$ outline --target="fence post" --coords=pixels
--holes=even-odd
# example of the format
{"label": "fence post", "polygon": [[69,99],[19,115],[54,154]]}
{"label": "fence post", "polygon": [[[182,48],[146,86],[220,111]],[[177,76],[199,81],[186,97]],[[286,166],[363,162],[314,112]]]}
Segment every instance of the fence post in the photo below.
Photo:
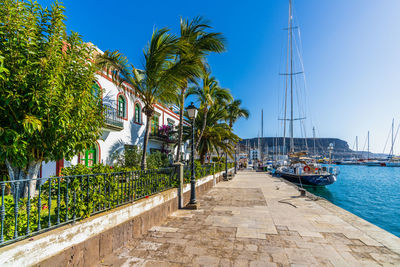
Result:
{"label": "fence post", "polygon": [[212,165],[213,163],[213,186],[216,186],[216,173],[215,164],[213,161]]}
{"label": "fence post", "polygon": [[175,164],[173,165],[176,166],[177,175],[179,184],[178,189],[178,208],[181,209],[184,207],[183,198],[183,193],[184,175],[183,168],[184,164],[180,162],[173,163]]}

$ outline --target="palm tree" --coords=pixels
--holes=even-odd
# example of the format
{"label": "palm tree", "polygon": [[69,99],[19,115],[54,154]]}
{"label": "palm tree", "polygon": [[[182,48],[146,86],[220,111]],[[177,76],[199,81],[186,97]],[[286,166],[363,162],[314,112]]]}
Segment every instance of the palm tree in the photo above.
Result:
{"label": "palm tree", "polygon": [[[190,21],[186,19],[180,19],[180,35],[179,42],[182,47],[187,47],[182,52],[177,54],[177,60],[188,60],[193,61],[200,69],[207,70],[206,56],[212,52],[217,52],[219,53],[225,51],[225,39],[221,33],[207,32],[206,30],[211,28],[208,21],[205,20],[201,17],[196,17]],[[186,91],[189,82],[194,82],[194,79],[199,76],[188,76],[179,88],[179,90],[177,102],[180,109],[179,119],[180,117],[179,125],[177,147],[176,161],[180,160],[182,142],[183,126],[183,117]]]}
{"label": "palm tree", "polygon": [[200,103],[200,108],[203,112],[203,116],[202,121],[201,130],[195,146],[196,151],[198,147],[201,140],[207,124],[207,118],[210,107],[217,103],[225,103],[233,100],[232,96],[229,90],[224,88],[220,88],[218,81],[214,77],[210,76],[210,72],[205,72],[203,76],[202,86],[194,86],[189,88],[187,92],[187,96],[194,95]]}
{"label": "palm tree", "polygon": [[[227,152],[231,157],[234,150],[234,145],[241,139],[232,132],[230,127],[223,120],[227,117],[225,105],[221,105],[219,102],[210,108],[208,112],[208,117],[206,121],[206,126],[204,131],[203,136],[199,142],[198,151],[200,158],[201,163],[204,164],[207,153],[215,152],[219,153],[220,150]],[[201,128],[204,122],[205,117],[204,110],[200,109],[197,117],[195,121],[195,125],[197,129]],[[184,140],[191,140],[191,127],[184,127]],[[200,132],[199,130],[196,133],[196,138],[198,139]],[[229,142],[224,142],[224,140],[229,140]]]}
{"label": "palm tree", "polygon": [[230,128],[232,128],[234,123],[240,118],[244,118],[248,119],[250,113],[249,112],[247,109],[241,107],[242,103],[242,101],[240,100],[234,100],[227,104],[227,112],[228,114],[226,120],[227,121]]}
{"label": "palm tree", "polygon": [[176,97],[177,92],[177,88],[181,87],[186,77],[197,76],[196,64],[189,58],[183,58],[177,59],[175,55],[185,53],[179,43],[179,39],[175,36],[169,33],[168,29],[164,28],[159,30],[156,29],[153,33],[150,41],[144,51],[144,63],[142,71],[132,65],[128,65],[125,57],[118,54],[111,55],[117,63],[112,66],[111,71],[114,80],[118,80],[120,84],[127,82],[133,86],[144,104],[143,111],[147,118],[144,140],[141,164],[142,169],[146,169],[146,154],[151,128],[151,122],[155,113],[154,105],[159,102],[162,103],[167,103]]}

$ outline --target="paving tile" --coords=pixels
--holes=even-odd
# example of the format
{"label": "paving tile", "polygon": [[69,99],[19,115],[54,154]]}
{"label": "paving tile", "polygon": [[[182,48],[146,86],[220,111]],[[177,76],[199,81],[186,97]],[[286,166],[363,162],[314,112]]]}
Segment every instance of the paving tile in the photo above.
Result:
{"label": "paving tile", "polygon": [[[342,209],[324,200],[314,201],[307,198],[299,198],[299,192],[294,186],[263,173],[251,172],[240,172],[232,181],[220,183],[198,199],[201,204],[202,210],[179,210],[173,213],[160,225],[151,228],[149,232],[141,238],[130,241],[103,259],[99,266],[232,266],[400,266],[400,239]],[[282,203],[281,200],[287,201],[296,206]]]}

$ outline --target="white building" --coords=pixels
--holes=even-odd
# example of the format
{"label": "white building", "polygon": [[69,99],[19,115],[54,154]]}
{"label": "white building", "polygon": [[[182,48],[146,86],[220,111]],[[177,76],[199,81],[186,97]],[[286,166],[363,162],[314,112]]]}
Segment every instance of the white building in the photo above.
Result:
{"label": "white building", "polygon": [[261,152],[257,149],[252,149],[254,150],[250,150],[250,159],[253,160],[260,160],[260,153],[258,152]]}
{"label": "white building", "polygon": [[[87,150],[79,155],[75,156],[72,160],[68,161],[64,159],[57,162],[53,162],[43,163],[40,174],[41,177],[49,177],[55,175],[59,175],[61,168],[73,165],[80,163],[89,166],[98,163],[108,164],[112,165],[116,154],[123,152],[126,146],[136,145],[142,147],[145,133],[146,117],[142,112],[143,102],[137,95],[132,87],[127,85],[122,86],[125,88],[118,87],[113,83],[110,77],[103,73],[98,75],[98,82],[97,84],[99,91],[103,93],[103,103],[106,107],[105,122],[105,126],[102,130],[102,136],[94,143],[92,148]],[[160,104],[155,104],[155,113],[152,123],[152,129],[149,140],[147,152],[150,153],[157,150],[162,151],[169,150],[171,154],[175,154],[173,147],[167,136],[158,131],[163,127],[175,127],[179,125],[179,109],[173,106],[167,107]],[[190,155],[184,153],[183,156],[186,161]],[[186,143],[182,149],[185,152]]]}

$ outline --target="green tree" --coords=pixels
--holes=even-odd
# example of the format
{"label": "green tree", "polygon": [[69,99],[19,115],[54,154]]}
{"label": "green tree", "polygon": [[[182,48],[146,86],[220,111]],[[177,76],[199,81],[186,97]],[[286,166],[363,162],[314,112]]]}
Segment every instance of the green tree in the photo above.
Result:
{"label": "green tree", "polygon": [[[177,59],[182,60],[189,60],[191,61],[204,71],[207,69],[206,57],[212,52],[216,52],[220,53],[225,51],[225,39],[221,33],[210,32],[206,31],[211,28],[210,23],[201,17],[194,17],[191,21],[181,18],[180,23],[180,36],[179,41],[180,45],[186,47],[186,50],[181,50],[177,55]],[[180,109],[179,119],[180,117],[179,125],[177,147],[176,161],[179,161],[181,157],[181,152],[183,128],[185,97],[188,85],[190,82],[194,82],[195,76],[189,76],[184,78],[184,80],[179,88],[177,99],[177,102]]]}
{"label": "green tree", "polygon": [[194,86],[189,88],[187,92],[187,96],[194,95],[200,103],[200,108],[202,111],[202,124],[200,128],[201,129],[195,145],[196,150],[197,150],[201,140],[207,124],[207,118],[210,107],[211,107],[217,103],[221,103],[222,104],[229,101],[233,100],[232,96],[229,90],[224,88],[221,88],[218,82],[214,77],[210,76],[210,72],[205,72],[202,78],[202,86]]}
{"label": "green tree", "polygon": [[[234,146],[240,139],[237,135],[233,133],[230,127],[224,121],[227,115],[226,106],[220,103],[217,103],[209,109],[207,119],[205,120],[204,110],[200,109],[197,117],[195,121],[195,127],[197,130],[195,133],[196,140],[198,140],[200,134],[200,130],[204,122],[206,122],[206,126],[203,133],[203,137],[199,140],[198,153],[199,154],[201,163],[204,164],[207,153],[217,152],[218,156],[221,150],[228,153],[231,157],[234,150]],[[184,127],[184,140],[191,140],[191,127]],[[228,140],[230,142],[224,142],[224,140]]]}
{"label": "green tree", "polygon": [[187,47],[180,45],[179,40],[176,36],[170,34],[168,29],[164,28],[153,32],[151,39],[144,51],[144,64],[142,70],[136,68],[132,65],[128,65],[126,57],[120,56],[118,61],[112,67],[113,78],[116,82],[121,83],[126,82],[133,85],[136,91],[144,104],[143,111],[147,119],[142,153],[141,168],[146,169],[146,154],[151,128],[151,122],[155,113],[155,109],[154,105],[157,103],[169,103],[176,98],[178,88],[182,87],[182,84],[186,77],[198,76],[198,69],[191,58],[183,58],[177,59],[177,54],[183,54]]}
{"label": "green tree", "polygon": [[240,100],[234,100],[227,104],[227,114],[226,121],[227,121],[230,128],[232,128],[234,123],[240,118],[243,118],[248,119],[249,115],[250,115],[249,111],[245,108],[242,108],[242,101]]}
{"label": "green tree", "polygon": [[[101,94],[93,89],[93,84],[96,79],[96,72],[100,70],[95,55],[95,46],[84,43],[79,35],[74,32],[67,34],[65,23],[64,7],[57,2],[49,8],[42,8],[37,2],[26,2],[19,0],[3,0],[0,6],[0,49],[4,62],[3,68],[9,70],[1,73],[0,88],[0,160],[5,161],[11,180],[28,180],[19,184],[20,193],[26,196],[29,188],[32,196],[35,188],[37,175],[42,161],[52,161],[64,158],[70,158],[91,145],[100,136],[103,123],[102,105],[100,99]],[[108,60],[104,58],[103,63]]]}
{"label": "green tree", "polygon": [[6,78],[6,74],[10,73],[9,72],[4,66],[4,57],[1,56],[1,53],[0,56],[0,80],[5,80]]}

